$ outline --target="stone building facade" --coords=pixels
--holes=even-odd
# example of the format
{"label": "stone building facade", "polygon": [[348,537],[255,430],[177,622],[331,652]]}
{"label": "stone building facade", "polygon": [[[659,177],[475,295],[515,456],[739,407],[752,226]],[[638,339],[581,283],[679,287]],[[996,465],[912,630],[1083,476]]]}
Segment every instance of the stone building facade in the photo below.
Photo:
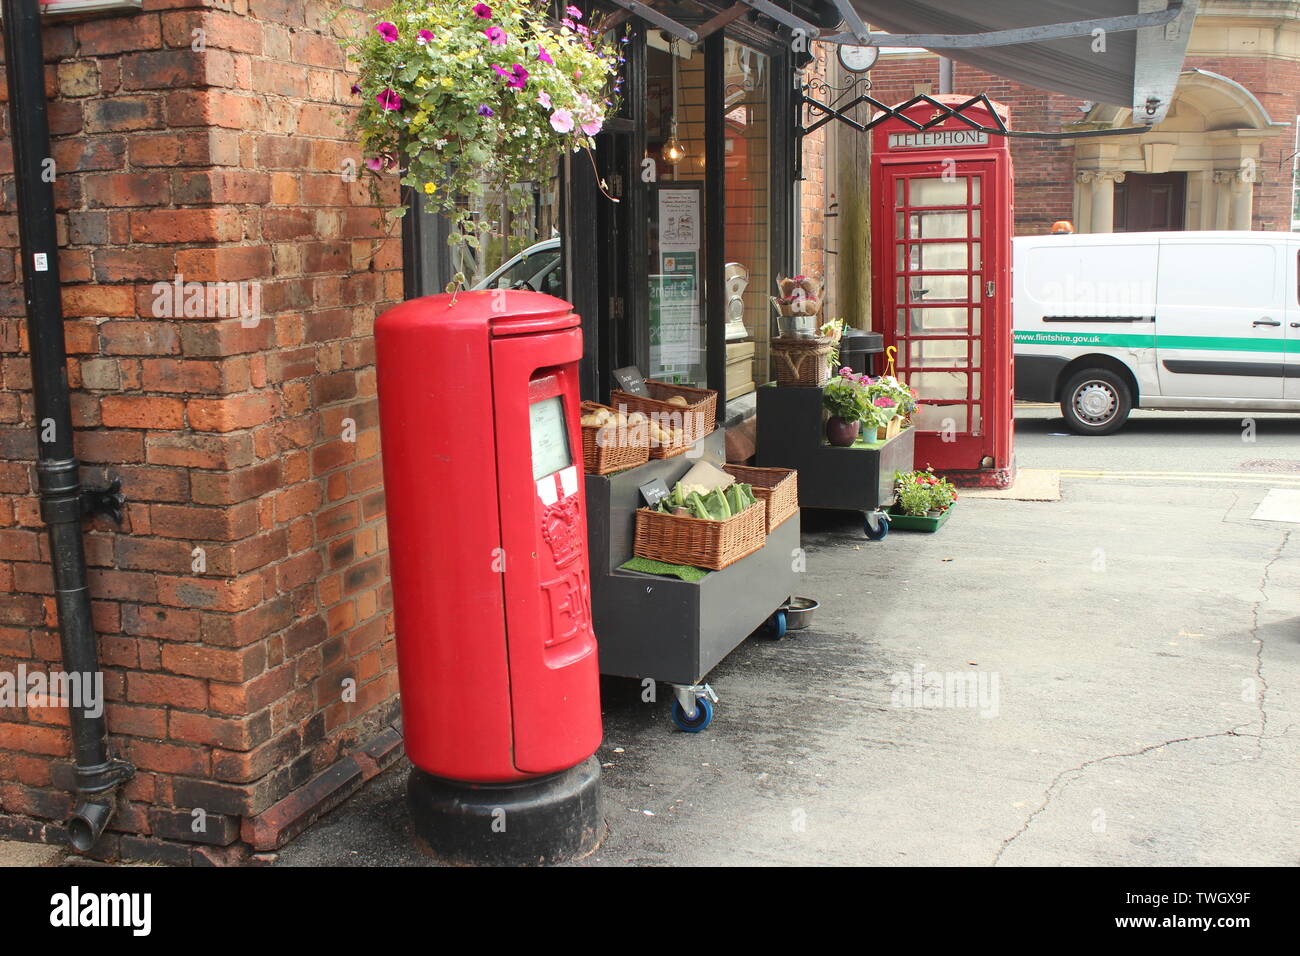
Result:
{"label": "stone building facade", "polygon": [[[1180,83],[1168,118],[1148,133],[1069,140],[1013,139],[1011,146],[1016,172],[1015,213],[1018,234],[1045,233],[1056,220],[1071,220],[1080,232],[1106,232],[1149,228],[1290,230],[1295,187],[1296,119],[1300,111],[1300,5],[1288,0],[1203,0],[1194,26]],[[1130,111],[1040,91],[956,63],[953,90],[958,93],[984,93],[1009,107],[1012,129],[1055,131],[1130,127]],[[885,54],[871,72],[874,97],[892,103],[938,89],[938,57],[922,51]]]}

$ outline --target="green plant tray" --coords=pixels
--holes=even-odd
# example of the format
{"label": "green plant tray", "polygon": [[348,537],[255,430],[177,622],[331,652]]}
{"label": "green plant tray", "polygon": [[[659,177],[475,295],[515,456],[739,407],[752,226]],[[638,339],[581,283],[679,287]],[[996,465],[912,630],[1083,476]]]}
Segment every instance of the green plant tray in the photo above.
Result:
{"label": "green plant tray", "polygon": [[892,507],[888,510],[891,530],[908,530],[932,533],[936,531],[944,524],[955,509],[953,504],[938,517],[920,516],[911,516],[898,513]]}

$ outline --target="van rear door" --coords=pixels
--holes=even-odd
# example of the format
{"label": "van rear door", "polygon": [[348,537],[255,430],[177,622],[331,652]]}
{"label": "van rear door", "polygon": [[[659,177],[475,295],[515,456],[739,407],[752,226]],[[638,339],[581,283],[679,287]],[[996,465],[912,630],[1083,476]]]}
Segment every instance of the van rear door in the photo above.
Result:
{"label": "van rear door", "polygon": [[1285,268],[1280,244],[1217,239],[1205,241],[1161,239],[1158,268],[1156,339],[1158,374],[1163,398],[1212,399],[1281,399],[1283,391],[1286,304],[1282,290]]}
{"label": "van rear door", "polygon": [[1300,401],[1300,242],[1288,241],[1283,245],[1285,262],[1284,293],[1286,300],[1286,347],[1283,393],[1283,398],[1292,401]]}

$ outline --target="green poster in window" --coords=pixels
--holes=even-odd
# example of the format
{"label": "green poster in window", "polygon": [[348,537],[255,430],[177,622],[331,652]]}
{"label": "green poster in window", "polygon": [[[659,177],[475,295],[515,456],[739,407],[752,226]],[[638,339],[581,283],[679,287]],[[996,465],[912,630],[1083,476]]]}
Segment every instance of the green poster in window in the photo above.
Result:
{"label": "green poster in window", "polygon": [[671,366],[690,366],[699,359],[700,342],[696,277],[694,272],[680,273],[667,273],[650,276],[650,333],[651,363],[656,370]]}

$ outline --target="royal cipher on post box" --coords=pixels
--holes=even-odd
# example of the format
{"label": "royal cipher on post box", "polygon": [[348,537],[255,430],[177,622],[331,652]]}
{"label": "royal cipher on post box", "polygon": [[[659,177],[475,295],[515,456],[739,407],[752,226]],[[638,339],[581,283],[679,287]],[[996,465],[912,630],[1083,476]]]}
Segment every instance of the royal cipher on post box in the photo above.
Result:
{"label": "royal cipher on post box", "polygon": [[563,300],[529,291],[495,290],[412,299],[378,317],[375,329],[381,433],[405,748],[414,766],[408,788],[413,824],[422,847],[440,857],[478,862],[545,862],[590,852],[603,830],[598,801],[599,765],[592,756],[601,740],[597,652],[592,626],[577,376],[583,341],[578,317]]}
{"label": "royal cipher on post box", "polygon": [[[872,129],[873,325],[895,353],[898,376],[919,392],[914,459],[919,469],[931,465],[958,484],[1004,487],[1014,479],[1011,338],[1012,165],[1006,137],[988,131],[1007,119],[1004,107],[990,101],[969,104],[970,96],[947,94],[919,99]],[[944,111],[959,108],[979,129]]]}

